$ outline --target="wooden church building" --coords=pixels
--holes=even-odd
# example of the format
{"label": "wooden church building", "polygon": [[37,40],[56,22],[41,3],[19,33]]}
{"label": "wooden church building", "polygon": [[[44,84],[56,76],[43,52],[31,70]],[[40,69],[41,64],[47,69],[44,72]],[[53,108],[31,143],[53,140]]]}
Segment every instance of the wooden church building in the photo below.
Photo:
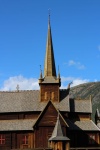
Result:
{"label": "wooden church building", "polygon": [[73,147],[90,147],[99,146],[100,142],[100,129],[96,125],[91,119],[92,109],[92,104],[91,97],[88,99],[83,99],[77,98],[75,99],[70,96],[70,84],[67,89],[60,89],[61,83],[60,73],[58,71],[58,75],[56,75],[56,71],[54,55],[51,30],[50,22],[49,18],[48,25],[48,30],[47,39],[46,52],[44,68],[44,76],[41,71],[39,79],[39,84],[40,90],[28,90],[4,91],[0,91],[0,150],[21,149],[43,149],[64,150],[68,150]]}

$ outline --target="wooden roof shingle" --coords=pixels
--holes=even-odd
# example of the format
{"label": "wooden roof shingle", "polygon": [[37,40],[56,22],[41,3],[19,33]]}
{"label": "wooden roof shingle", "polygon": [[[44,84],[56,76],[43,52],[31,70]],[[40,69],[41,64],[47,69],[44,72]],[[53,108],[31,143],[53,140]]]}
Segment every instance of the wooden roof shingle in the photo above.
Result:
{"label": "wooden roof shingle", "polygon": [[52,135],[49,139],[49,141],[66,141],[71,140],[69,138],[63,135],[62,128],[59,117],[59,113],[58,111],[58,115],[56,124],[52,133]]}
{"label": "wooden roof shingle", "polygon": [[0,131],[22,131],[29,130],[33,130],[33,126],[36,120],[37,119],[21,119],[19,120],[0,120]]}
{"label": "wooden roof shingle", "polygon": [[[25,90],[27,91],[18,91],[4,92],[0,92],[0,113],[11,112],[18,112],[35,111],[43,111],[47,103],[48,102],[40,102],[40,95],[39,90],[29,90],[31,91]],[[73,101],[69,99],[69,94],[67,92],[67,88],[66,90],[64,89],[65,90],[60,90],[60,98],[61,98],[60,102],[53,102],[54,106],[61,111],[65,111],[70,112],[68,111],[81,112],[86,112],[91,113],[92,111],[92,105],[90,100],[75,100]]]}
{"label": "wooden roof shingle", "polygon": [[88,113],[92,113],[92,106],[91,99],[71,99],[70,102],[70,111],[73,112],[79,112]]}
{"label": "wooden roof shingle", "polygon": [[69,130],[77,130],[90,131],[100,131],[100,130],[95,124],[92,120],[84,120],[74,121],[74,122],[68,119],[66,121],[69,126]]}

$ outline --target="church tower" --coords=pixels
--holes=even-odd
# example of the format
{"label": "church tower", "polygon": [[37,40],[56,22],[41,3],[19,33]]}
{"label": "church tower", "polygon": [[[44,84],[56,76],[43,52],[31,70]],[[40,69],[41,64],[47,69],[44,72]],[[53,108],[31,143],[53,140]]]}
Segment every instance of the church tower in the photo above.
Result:
{"label": "church tower", "polygon": [[61,85],[60,73],[58,73],[58,77],[57,78],[56,71],[55,63],[54,54],[53,47],[52,36],[51,31],[50,20],[50,16],[49,14],[48,27],[47,41],[46,48],[45,62],[44,67],[44,76],[43,78],[42,73],[41,71],[39,80],[40,90],[40,101],[49,101],[47,100],[55,101],[59,101],[60,97],[60,93],[59,88]]}

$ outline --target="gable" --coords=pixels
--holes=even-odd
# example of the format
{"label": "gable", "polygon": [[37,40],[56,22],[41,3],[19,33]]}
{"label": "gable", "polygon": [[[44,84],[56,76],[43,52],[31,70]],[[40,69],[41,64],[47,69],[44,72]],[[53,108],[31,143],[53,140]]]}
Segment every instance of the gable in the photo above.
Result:
{"label": "gable", "polygon": [[56,122],[58,113],[56,109],[51,102],[49,102],[46,107],[45,109],[40,117],[38,125],[41,126],[54,126]]}
{"label": "gable", "polygon": [[[55,107],[51,101],[49,101],[46,106],[44,110],[42,111],[35,124],[35,126],[39,126],[37,127],[42,126],[53,126],[54,127],[56,123],[58,114],[58,111]],[[66,122],[65,122],[63,117],[62,117],[60,113],[60,118],[62,125],[65,125],[66,127]]]}

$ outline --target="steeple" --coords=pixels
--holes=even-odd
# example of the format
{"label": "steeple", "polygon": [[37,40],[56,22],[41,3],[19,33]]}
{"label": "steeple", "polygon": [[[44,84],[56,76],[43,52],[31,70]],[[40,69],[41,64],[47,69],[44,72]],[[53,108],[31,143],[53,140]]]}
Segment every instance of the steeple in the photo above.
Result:
{"label": "steeple", "polygon": [[54,53],[53,49],[52,36],[51,32],[50,19],[50,15],[49,13],[48,28],[47,40],[46,49],[45,61],[44,68],[44,76],[42,76],[42,72],[40,68],[40,72],[39,84],[40,88],[40,101],[46,101],[51,100],[57,102],[55,101],[60,101],[60,92],[59,88],[61,85],[60,71],[59,73],[58,71],[58,76],[56,76],[56,69],[55,64]]}
{"label": "steeple", "polygon": [[49,139],[49,141],[66,141],[71,140],[69,138],[63,135],[62,129],[59,117],[59,113],[58,111],[58,115],[56,124],[53,131],[52,135]]}
{"label": "steeple", "polygon": [[48,26],[48,32],[47,37],[46,52],[45,60],[44,71],[44,77],[48,76],[52,76],[56,77],[56,71],[55,62],[53,49],[52,36],[51,32],[50,19],[50,15],[49,13]]}

